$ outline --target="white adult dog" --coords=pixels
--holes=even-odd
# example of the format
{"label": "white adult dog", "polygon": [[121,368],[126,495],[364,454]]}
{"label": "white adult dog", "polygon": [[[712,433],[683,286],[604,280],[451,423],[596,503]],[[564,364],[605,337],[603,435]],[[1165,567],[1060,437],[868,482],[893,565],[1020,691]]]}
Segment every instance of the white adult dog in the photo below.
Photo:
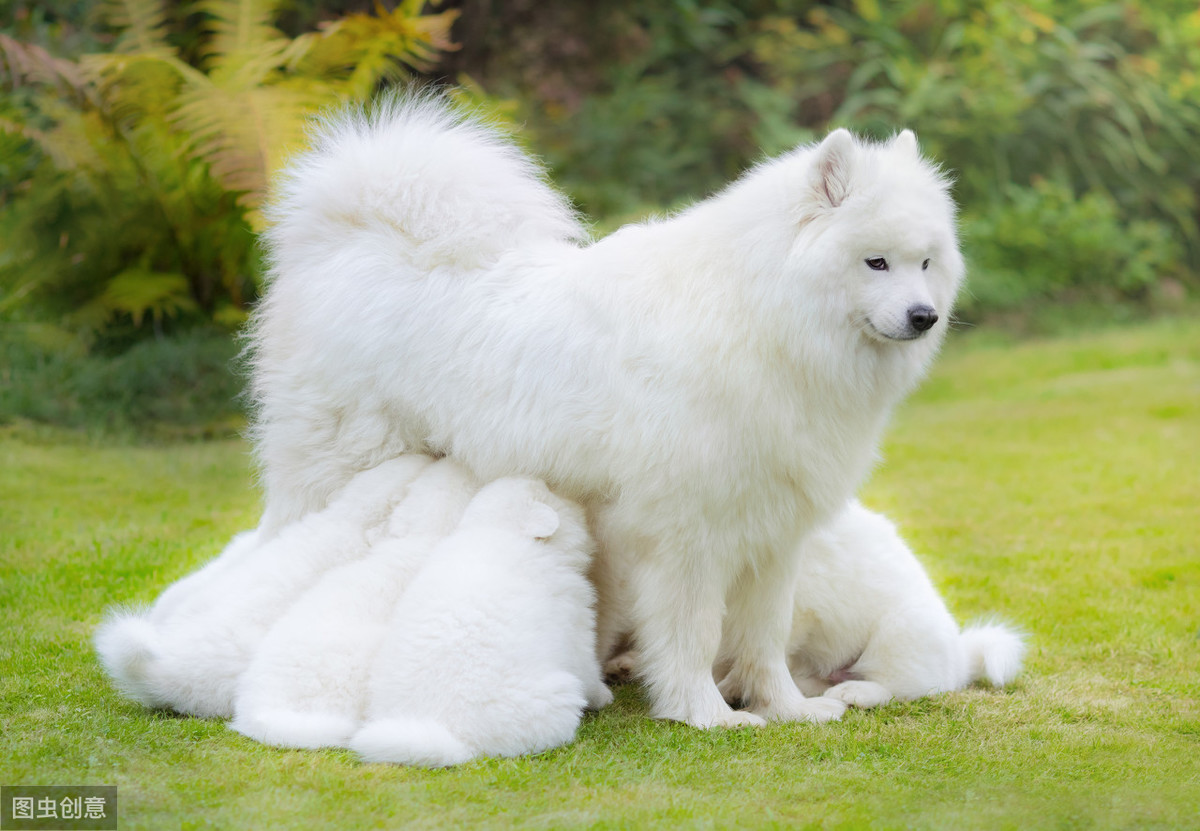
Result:
{"label": "white adult dog", "polygon": [[457,765],[478,756],[512,756],[538,752],[572,741],[584,708],[599,709],[613,700],[594,653],[595,593],[587,578],[593,547],[582,509],[551,494],[539,480],[506,478],[487,484],[471,501],[456,532],[432,550],[427,563],[401,598],[371,672],[366,722],[348,744],[367,760],[434,766]]}
{"label": "white adult dog", "polygon": [[[355,473],[408,449],[453,456],[485,481],[516,474],[536,477],[588,508],[599,540],[599,650],[612,649],[618,629],[607,621],[631,617],[654,714],[704,727],[837,718],[845,706],[836,700],[804,698],[791,679],[785,657],[797,539],[838,511],[867,475],[889,410],[917,383],[938,348],[963,271],[947,183],[920,155],[912,132],[873,146],[841,131],[759,166],[720,194],[668,219],[631,226],[591,245],[565,201],[547,186],[538,167],[492,129],[455,117],[431,99],[401,99],[324,123],[313,150],[291,163],[271,210],[269,286],[253,327],[257,451],[266,491],[265,535],[324,505]],[[748,713],[732,711],[711,678],[724,626]]]}

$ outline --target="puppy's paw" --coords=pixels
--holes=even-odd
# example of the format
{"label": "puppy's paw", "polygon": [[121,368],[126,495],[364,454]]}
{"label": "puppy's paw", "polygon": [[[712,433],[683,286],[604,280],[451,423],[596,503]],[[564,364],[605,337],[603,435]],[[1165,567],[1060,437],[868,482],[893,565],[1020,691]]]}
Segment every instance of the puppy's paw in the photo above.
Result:
{"label": "puppy's paw", "polygon": [[603,683],[598,683],[588,691],[586,708],[587,710],[596,711],[600,710],[612,703],[614,697],[612,691]]}
{"label": "puppy's paw", "polygon": [[836,685],[827,690],[824,695],[828,698],[835,699],[853,707],[864,708],[876,707],[887,703],[893,699],[893,695],[886,687],[874,682],[858,680],[849,680]]}
{"label": "puppy's paw", "polygon": [[735,708],[741,706],[743,702],[743,685],[740,677],[731,672],[718,682],[718,689],[726,703]]}
{"label": "puppy's paw", "polygon": [[823,696],[832,685],[829,681],[821,678],[814,674],[802,672],[793,672],[792,677],[794,682],[803,695],[807,697],[818,697]]}
{"label": "puppy's paw", "polygon": [[604,672],[605,680],[610,684],[623,684],[634,680],[638,661],[637,653],[633,650],[628,650],[608,660],[604,665]]}
{"label": "puppy's paw", "polygon": [[325,747],[345,747],[358,726],[356,721],[342,714],[332,713],[304,712],[284,709],[259,709],[248,712],[240,709],[234,719],[228,724],[229,728],[261,743],[281,747],[315,749]]}

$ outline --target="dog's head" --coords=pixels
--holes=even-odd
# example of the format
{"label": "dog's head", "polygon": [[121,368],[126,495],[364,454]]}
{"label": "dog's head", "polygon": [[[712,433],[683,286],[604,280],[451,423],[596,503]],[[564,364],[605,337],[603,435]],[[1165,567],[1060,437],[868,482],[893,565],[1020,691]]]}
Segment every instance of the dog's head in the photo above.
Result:
{"label": "dog's head", "polygon": [[579,506],[554,495],[541,480],[521,477],[507,477],[488,483],[474,496],[463,517],[461,527],[493,530],[498,534],[511,534],[546,544],[557,551],[578,556],[581,568],[590,560],[592,546],[583,511]]}
{"label": "dog's head", "polygon": [[915,135],[907,129],[881,145],[860,142],[843,128],[830,134],[822,143],[797,155],[791,187],[795,206],[792,220],[800,227],[796,255],[800,268],[820,276],[825,289],[843,296],[837,308],[850,311],[851,322],[865,337],[880,343],[905,343],[944,333],[965,270],[955,231],[955,208],[946,177],[920,154]]}

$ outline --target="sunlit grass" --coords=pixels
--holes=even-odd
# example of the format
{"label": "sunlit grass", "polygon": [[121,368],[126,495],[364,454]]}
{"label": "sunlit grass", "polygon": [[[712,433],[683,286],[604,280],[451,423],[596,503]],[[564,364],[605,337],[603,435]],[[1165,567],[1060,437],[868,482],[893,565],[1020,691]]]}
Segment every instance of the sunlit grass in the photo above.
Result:
{"label": "sunlit grass", "polygon": [[280,751],[261,747],[213,722],[149,713],[115,695],[98,669],[88,639],[107,604],[150,598],[256,520],[258,507],[244,445],[231,442],[152,448],[108,447],[17,433],[0,439],[0,784],[118,784],[123,828],[214,827],[228,828],[671,827],[1186,827],[1200,822],[1200,341],[1200,323],[1174,321],[1072,339],[1006,345],[969,338],[951,342],[932,377],[894,419],[882,464],[864,499],[898,520],[961,619],[995,612],[1031,633],[1027,671],[1010,691],[981,689],[852,714],[837,724],[709,733],[649,720],[638,688],[621,687],[614,706],[585,721],[575,744],[537,757],[483,762],[437,772],[358,764],[349,753]]}

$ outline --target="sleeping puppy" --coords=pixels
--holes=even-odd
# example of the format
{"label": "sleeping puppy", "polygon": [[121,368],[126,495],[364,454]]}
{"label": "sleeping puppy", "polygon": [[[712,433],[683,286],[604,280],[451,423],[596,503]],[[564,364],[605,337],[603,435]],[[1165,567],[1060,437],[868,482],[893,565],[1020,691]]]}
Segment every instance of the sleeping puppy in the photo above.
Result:
{"label": "sleeping puppy", "polygon": [[997,687],[1010,683],[1020,670],[1024,649],[1023,636],[998,622],[972,625],[961,631],[921,565],[888,519],[852,500],[829,524],[800,543],[801,575],[796,584],[794,615],[788,654],[793,677],[805,695],[822,695],[859,707],[874,707],[895,699],[910,700],[937,693],[963,689],[970,683],[985,680]]}
{"label": "sleeping puppy", "polygon": [[438,545],[400,600],[371,674],[365,725],[348,745],[365,759],[441,768],[482,756],[513,756],[538,752],[570,742],[585,708],[603,708],[613,696],[602,680],[595,652],[595,595],[586,575],[594,550],[581,507],[552,495],[541,481],[523,478],[504,478],[487,484],[471,501],[455,533]]}
{"label": "sleeping puppy", "polygon": [[217,559],[168,588],[148,610],[115,609],[96,631],[95,643],[101,662],[119,690],[148,707],[165,708],[196,716],[232,716],[237,683],[273,623],[329,569],[365,557],[379,528],[411,482],[430,460],[425,456],[411,455],[392,460],[355,476],[325,509],[309,514],[266,541],[256,531],[238,535]]}
{"label": "sleeping puppy", "polygon": [[399,598],[421,570],[434,547],[454,531],[480,484],[471,473],[447,457],[433,462],[427,464],[413,480],[366,556],[330,569],[275,622],[239,682],[231,728],[262,743],[290,747],[344,747],[361,723],[369,671]]}

